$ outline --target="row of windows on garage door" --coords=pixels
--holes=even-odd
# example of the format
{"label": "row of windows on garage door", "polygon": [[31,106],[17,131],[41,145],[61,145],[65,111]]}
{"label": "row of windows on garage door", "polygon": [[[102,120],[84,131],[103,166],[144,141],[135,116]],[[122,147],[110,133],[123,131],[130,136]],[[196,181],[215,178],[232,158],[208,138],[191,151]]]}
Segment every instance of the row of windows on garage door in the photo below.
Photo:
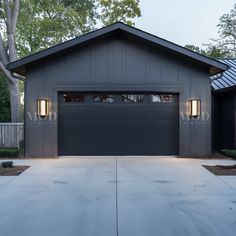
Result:
{"label": "row of windows on garage door", "polygon": [[64,93],[63,96],[63,100],[64,102],[73,103],[84,103],[88,102],[99,103],[111,103],[115,102],[128,103],[150,103],[148,102],[155,103],[172,103],[176,101],[176,95],[168,94],[148,94],[150,95],[142,94],[111,94],[107,93],[103,94],[91,94],[71,93]]}

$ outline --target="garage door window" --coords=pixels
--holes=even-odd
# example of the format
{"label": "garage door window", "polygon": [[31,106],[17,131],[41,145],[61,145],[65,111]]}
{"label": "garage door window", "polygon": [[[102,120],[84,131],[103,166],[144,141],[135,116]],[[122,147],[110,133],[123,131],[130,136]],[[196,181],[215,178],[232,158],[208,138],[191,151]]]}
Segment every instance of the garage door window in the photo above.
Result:
{"label": "garage door window", "polygon": [[164,94],[166,95],[151,95],[151,101],[155,103],[170,103],[174,102],[174,96],[172,95],[168,95]]}
{"label": "garage door window", "polygon": [[144,95],[136,94],[123,94],[122,97],[122,102],[127,103],[142,103],[143,101]]}
{"label": "garage door window", "polygon": [[93,98],[93,102],[96,103],[110,103],[114,102],[114,95],[110,95],[104,94],[102,95],[94,95]]}
{"label": "garage door window", "polygon": [[85,101],[85,95],[77,94],[64,94],[64,102],[71,102],[80,103],[84,103]]}

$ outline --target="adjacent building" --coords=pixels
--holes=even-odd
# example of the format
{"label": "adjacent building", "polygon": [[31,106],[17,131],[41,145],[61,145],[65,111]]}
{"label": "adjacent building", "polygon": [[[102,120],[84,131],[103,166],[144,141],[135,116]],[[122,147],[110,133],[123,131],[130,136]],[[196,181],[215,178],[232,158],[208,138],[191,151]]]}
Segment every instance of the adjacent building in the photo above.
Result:
{"label": "adjacent building", "polygon": [[236,59],[222,59],[218,61],[228,65],[228,70],[224,72],[217,75],[211,77],[212,81],[212,86],[213,98],[212,102],[213,116],[213,128],[212,130],[213,150],[217,151],[221,149],[236,149]]}

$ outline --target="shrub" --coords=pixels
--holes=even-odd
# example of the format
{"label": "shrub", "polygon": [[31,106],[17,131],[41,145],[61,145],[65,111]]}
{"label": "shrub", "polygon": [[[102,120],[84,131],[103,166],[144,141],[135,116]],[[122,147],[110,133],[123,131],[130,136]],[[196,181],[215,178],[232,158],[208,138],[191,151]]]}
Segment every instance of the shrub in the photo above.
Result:
{"label": "shrub", "polygon": [[11,161],[4,161],[6,162],[2,162],[1,165],[3,168],[12,168],[13,166],[13,162]]}
{"label": "shrub", "polygon": [[17,148],[0,148],[0,157],[18,157],[19,155],[19,149]]}
{"label": "shrub", "polygon": [[220,152],[224,155],[225,155],[232,158],[236,159],[236,150],[222,149]]}

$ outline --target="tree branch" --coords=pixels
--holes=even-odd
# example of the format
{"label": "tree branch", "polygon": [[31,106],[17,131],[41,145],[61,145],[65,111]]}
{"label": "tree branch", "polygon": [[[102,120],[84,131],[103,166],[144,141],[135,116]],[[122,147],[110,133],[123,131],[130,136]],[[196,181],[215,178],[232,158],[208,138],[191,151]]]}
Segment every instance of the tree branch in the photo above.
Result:
{"label": "tree branch", "polygon": [[4,13],[3,9],[1,7],[0,9],[0,15],[3,16],[2,18],[4,18]]}
{"label": "tree branch", "polygon": [[41,0],[38,0],[38,2],[39,2],[41,6],[44,10],[48,16],[50,20],[51,18],[52,20],[52,17],[50,13],[47,9],[48,8],[44,7],[44,5]]}
{"label": "tree branch", "polygon": [[13,84],[14,83],[14,79],[11,74],[5,67],[1,61],[0,62],[0,69],[6,77],[10,84]]}
{"label": "tree branch", "polygon": [[12,29],[14,35],[16,31],[16,27],[19,14],[20,1],[18,0],[14,0],[14,7],[12,17]]}
{"label": "tree branch", "polygon": [[50,19],[54,20],[58,15],[62,14],[62,12],[59,12],[55,13],[55,15]]}
{"label": "tree branch", "polygon": [[24,81],[25,81],[25,77],[15,73],[13,73],[12,77],[19,80]]}
{"label": "tree branch", "polygon": [[1,32],[0,34],[0,59],[2,60],[3,64],[7,64],[9,59],[8,57],[6,48],[2,38]]}
{"label": "tree branch", "polygon": [[8,33],[12,33],[12,31],[11,24],[12,26],[11,21],[12,16],[11,11],[9,0],[4,0],[5,4],[6,14],[6,18],[5,22],[7,27],[7,31]]}

